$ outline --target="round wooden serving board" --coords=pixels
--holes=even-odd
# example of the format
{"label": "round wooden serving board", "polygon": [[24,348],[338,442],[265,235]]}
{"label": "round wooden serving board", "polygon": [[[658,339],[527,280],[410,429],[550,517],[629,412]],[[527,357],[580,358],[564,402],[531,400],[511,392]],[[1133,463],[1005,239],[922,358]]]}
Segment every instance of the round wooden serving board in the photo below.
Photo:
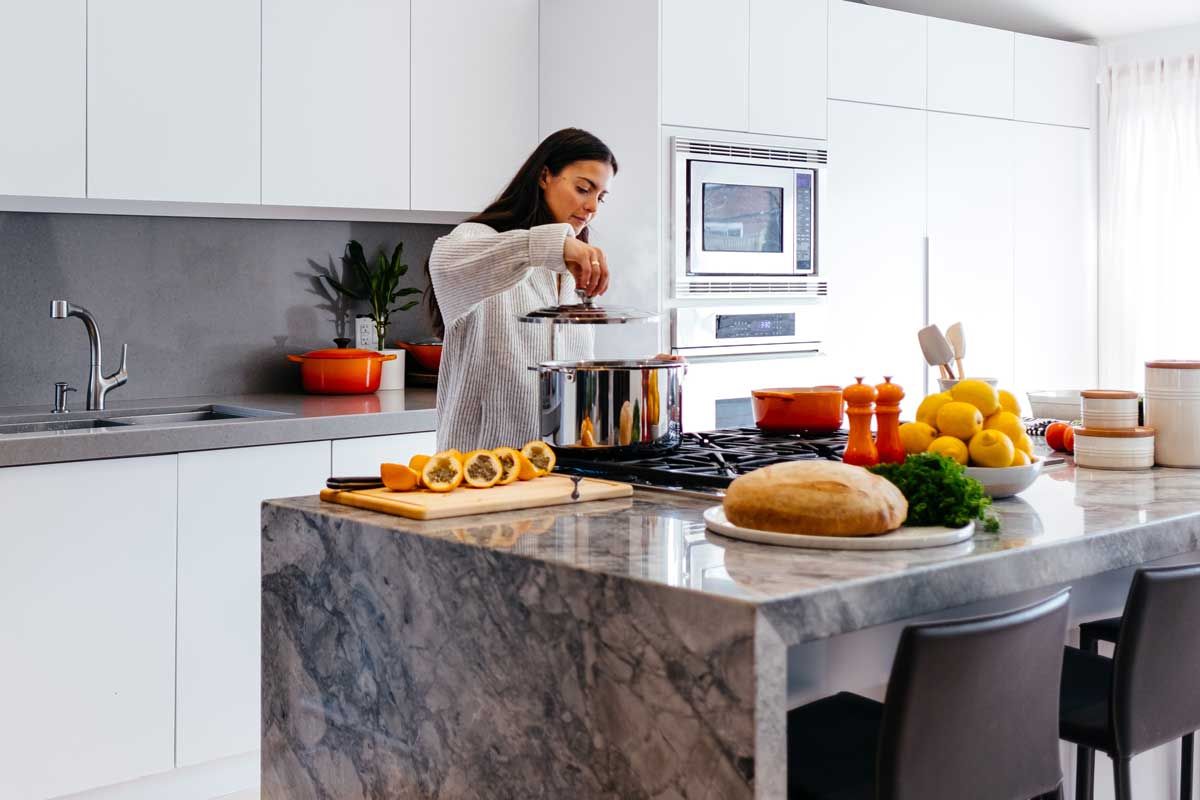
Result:
{"label": "round wooden serving board", "polygon": [[718,505],[706,509],[703,516],[708,529],[724,536],[753,542],[799,548],[851,550],[895,550],[929,548],[954,544],[970,539],[974,531],[974,523],[970,522],[961,528],[933,527],[902,527],[886,534],[863,536],[840,536],[792,534],[741,528],[729,522],[722,506]]}

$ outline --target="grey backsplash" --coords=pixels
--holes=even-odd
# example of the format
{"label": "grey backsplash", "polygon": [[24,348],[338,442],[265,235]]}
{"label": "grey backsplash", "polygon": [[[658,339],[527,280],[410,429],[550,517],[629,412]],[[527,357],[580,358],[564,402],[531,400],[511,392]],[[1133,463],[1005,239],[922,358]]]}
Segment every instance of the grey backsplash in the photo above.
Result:
{"label": "grey backsplash", "polygon": [[[2,212],[0,216],[0,336],[0,405],[51,405],[53,382],[63,379],[81,390],[71,398],[82,409],[88,366],[88,344],[84,326],[79,319],[54,320],[50,315],[50,301],[61,298],[87,308],[97,317],[104,344],[104,372],[118,368],[121,343],[129,344],[129,382],[109,395],[112,400],[177,397],[248,392],[299,391],[298,368],[285,360],[286,353],[332,346],[338,325],[326,299],[316,294],[314,278],[320,269],[342,270],[340,257],[348,239],[358,239],[370,254],[403,240],[408,284],[425,289],[423,266],[434,240],[450,229],[440,225],[322,221],[258,220]],[[393,316],[389,340],[410,340],[431,335],[423,305]],[[348,316],[346,336],[353,337],[353,315],[367,309],[361,306]]]}

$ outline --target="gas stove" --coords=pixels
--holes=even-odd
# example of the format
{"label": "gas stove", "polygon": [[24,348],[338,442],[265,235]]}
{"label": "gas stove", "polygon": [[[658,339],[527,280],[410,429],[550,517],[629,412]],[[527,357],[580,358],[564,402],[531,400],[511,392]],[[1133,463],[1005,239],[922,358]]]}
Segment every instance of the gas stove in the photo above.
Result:
{"label": "gas stove", "polygon": [[560,472],[626,482],[647,488],[720,495],[734,478],[759,468],[784,461],[823,460],[840,461],[848,438],[844,431],[815,434],[766,434],[752,427],[683,434],[683,440],[679,448],[665,455],[639,457],[625,460],[572,457],[569,451],[558,451],[557,468]]}

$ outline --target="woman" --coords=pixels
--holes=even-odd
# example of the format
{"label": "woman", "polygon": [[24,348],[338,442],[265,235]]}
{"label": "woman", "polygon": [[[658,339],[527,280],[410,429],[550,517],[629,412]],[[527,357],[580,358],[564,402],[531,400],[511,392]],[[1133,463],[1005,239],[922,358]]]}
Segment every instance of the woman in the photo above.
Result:
{"label": "woman", "polygon": [[619,167],[610,149],[594,135],[572,127],[550,135],[531,154],[495,202],[435,242],[429,262],[431,317],[444,342],[437,397],[439,450],[454,448],[464,452],[477,448],[516,447],[539,437],[538,376],[527,368],[549,360],[584,360],[593,357],[592,327],[522,324],[517,317],[539,308],[577,303],[576,286],[591,296],[603,294],[610,280],[604,252],[588,243],[588,229]]}

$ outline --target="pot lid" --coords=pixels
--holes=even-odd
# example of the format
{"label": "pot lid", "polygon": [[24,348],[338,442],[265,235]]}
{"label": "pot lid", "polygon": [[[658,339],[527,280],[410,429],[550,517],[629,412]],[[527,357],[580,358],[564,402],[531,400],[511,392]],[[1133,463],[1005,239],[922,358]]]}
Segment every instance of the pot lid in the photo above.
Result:
{"label": "pot lid", "polygon": [[373,357],[383,358],[383,354],[370,350],[347,348],[328,348],[324,349],[314,350],[303,354],[302,357],[308,359],[329,359],[333,360],[344,359],[357,359]]}
{"label": "pot lid", "polygon": [[517,318],[522,322],[533,323],[568,324],[622,324],[632,322],[642,322],[657,321],[658,315],[636,309],[616,306],[610,307],[598,306],[581,291],[576,290],[581,302],[574,304],[566,304],[534,310]]}

